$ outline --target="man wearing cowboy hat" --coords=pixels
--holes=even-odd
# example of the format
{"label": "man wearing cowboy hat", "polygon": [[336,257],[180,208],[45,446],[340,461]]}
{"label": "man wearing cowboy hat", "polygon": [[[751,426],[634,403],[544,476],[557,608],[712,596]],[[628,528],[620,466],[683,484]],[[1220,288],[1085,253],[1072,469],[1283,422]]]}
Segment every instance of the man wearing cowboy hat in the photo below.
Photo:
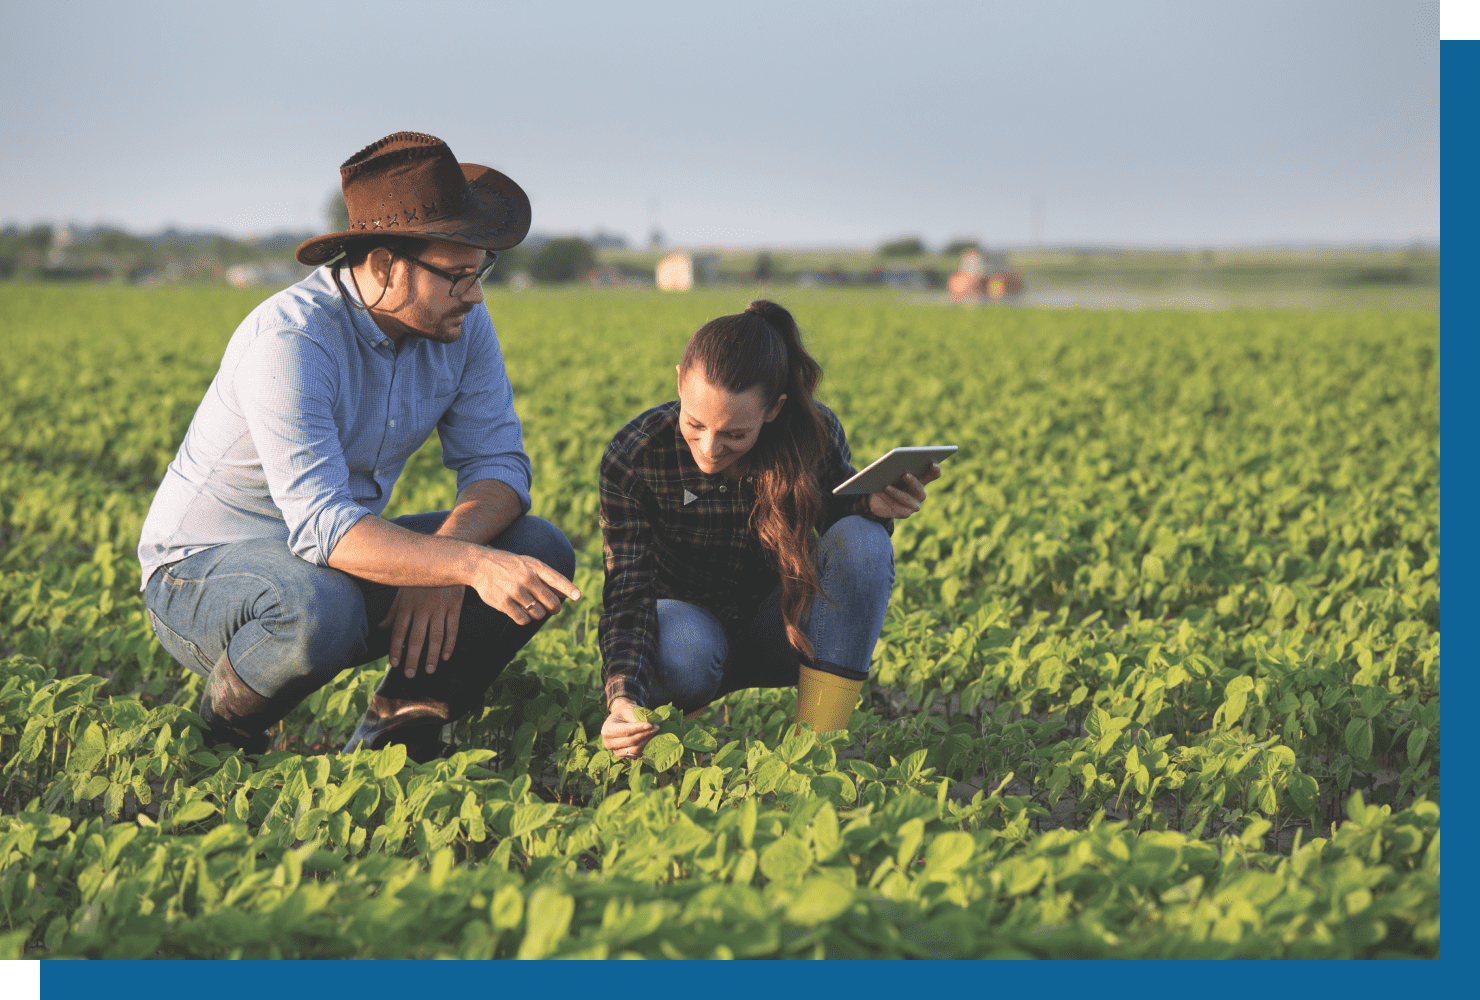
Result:
{"label": "man wearing cowboy hat", "polygon": [[[341,671],[390,655],[391,666],[345,750],[403,742],[418,761],[441,753],[440,729],[476,705],[492,680],[565,599],[577,599],[572,547],[556,526],[529,514],[530,467],[497,340],[479,283],[498,253],[521,242],[530,227],[529,199],[509,177],[482,165],[458,163],[445,142],[419,133],[395,133],[363,149],[340,167],[351,229],[307,240],[296,253],[300,262],[320,266],[308,278],[262,302],[239,326],[150,508],[139,546],[146,604],[160,643],[182,664],[207,678],[199,712],[209,726],[206,740],[264,752],[268,728]],[[454,510],[380,518],[406,461],[436,429],[444,463],[458,478]]]}

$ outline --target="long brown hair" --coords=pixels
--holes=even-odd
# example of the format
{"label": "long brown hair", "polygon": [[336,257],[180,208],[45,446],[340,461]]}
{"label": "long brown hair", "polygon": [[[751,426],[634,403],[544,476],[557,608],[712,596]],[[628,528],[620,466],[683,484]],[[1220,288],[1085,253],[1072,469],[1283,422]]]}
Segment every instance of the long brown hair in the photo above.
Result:
{"label": "long brown hair", "polygon": [[798,623],[822,587],[812,558],[813,530],[824,512],[824,501],[814,473],[826,457],[827,435],[813,400],[822,368],[802,345],[800,333],[790,312],[772,301],[756,300],[743,313],[713,319],[698,330],[687,345],[679,369],[681,376],[696,366],[709,384],[736,394],[761,386],[767,412],[784,393],[787,398],[778,416],[763,426],[756,444],[743,460],[756,488],[757,500],[751,515],[751,528],[775,563],[782,580],[781,608],[791,646],[810,659],[813,647]]}

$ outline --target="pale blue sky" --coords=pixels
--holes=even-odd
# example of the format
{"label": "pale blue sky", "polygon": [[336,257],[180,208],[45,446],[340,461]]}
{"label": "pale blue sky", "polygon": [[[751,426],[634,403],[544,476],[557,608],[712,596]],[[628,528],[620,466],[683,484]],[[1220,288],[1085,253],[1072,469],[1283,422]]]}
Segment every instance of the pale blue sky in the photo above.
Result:
{"label": "pale blue sky", "polygon": [[468,2],[6,3],[0,6],[0,79],[8,135],[0,161],[0,222],[107,222],[146,232],[173,225],[243,234],[323,228],[323,203],[338,183],[337,164],[381,135],[407,128],[441,135],[461,158],[500,167],[531,193],[537,231],[590,233],[600,227],[641,241],[655,219],[673,244],[870,246],[893,235],[921,234],[933,245],[964,234],[1003,246],[1032,239],[1036,198],[1045,242],[1140,245],[1406,241],[1439,239],[1439,3],[1373,0],[1285,2],[824,2],[483,4]]}

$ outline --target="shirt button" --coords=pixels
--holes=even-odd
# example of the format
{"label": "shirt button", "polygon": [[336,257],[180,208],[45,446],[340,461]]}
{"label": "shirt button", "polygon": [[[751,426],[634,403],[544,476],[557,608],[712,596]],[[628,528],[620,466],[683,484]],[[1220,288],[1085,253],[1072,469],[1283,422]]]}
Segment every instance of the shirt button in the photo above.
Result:
{"label": "shirt button", "polygon": [[393,419],[389,421],[389,426],[393,428],[395,427],[396,423],[394,419]]}
{"label": "shirt button", "polygon": [[723,485],[719,485],[719,492],[723,493],[727,491],[727,486]]}

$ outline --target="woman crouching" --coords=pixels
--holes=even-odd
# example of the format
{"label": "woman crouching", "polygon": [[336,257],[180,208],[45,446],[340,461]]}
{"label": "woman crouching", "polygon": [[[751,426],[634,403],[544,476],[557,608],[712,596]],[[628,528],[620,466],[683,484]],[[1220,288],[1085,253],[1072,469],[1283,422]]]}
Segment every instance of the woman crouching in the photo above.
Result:
{"label": "woman crouching", "polygon": [[600,515],[605,557],[604,612],[598,627],[609,716],[601,731],[605,747],[618,756],[637,756],[658,728],[637,718],[632,708],[672,704],[691,713],[724,694],[745,687],[797,686],[797,720],[820,732],[847,728],[880,633],[893,583],[892,519],[910,516],[927,497],[922,485],[940,476],[938,465],[868,496],[833,496],[831,490],[854,474],[846,437],[836,415],[812,398],[822,369],[804,348],[792,314],[772,301],[756,301],[742,314],[715,318],[693,335],[678,366],[678,399],[645,411],[620,430],[605,451],[601,467]]}

